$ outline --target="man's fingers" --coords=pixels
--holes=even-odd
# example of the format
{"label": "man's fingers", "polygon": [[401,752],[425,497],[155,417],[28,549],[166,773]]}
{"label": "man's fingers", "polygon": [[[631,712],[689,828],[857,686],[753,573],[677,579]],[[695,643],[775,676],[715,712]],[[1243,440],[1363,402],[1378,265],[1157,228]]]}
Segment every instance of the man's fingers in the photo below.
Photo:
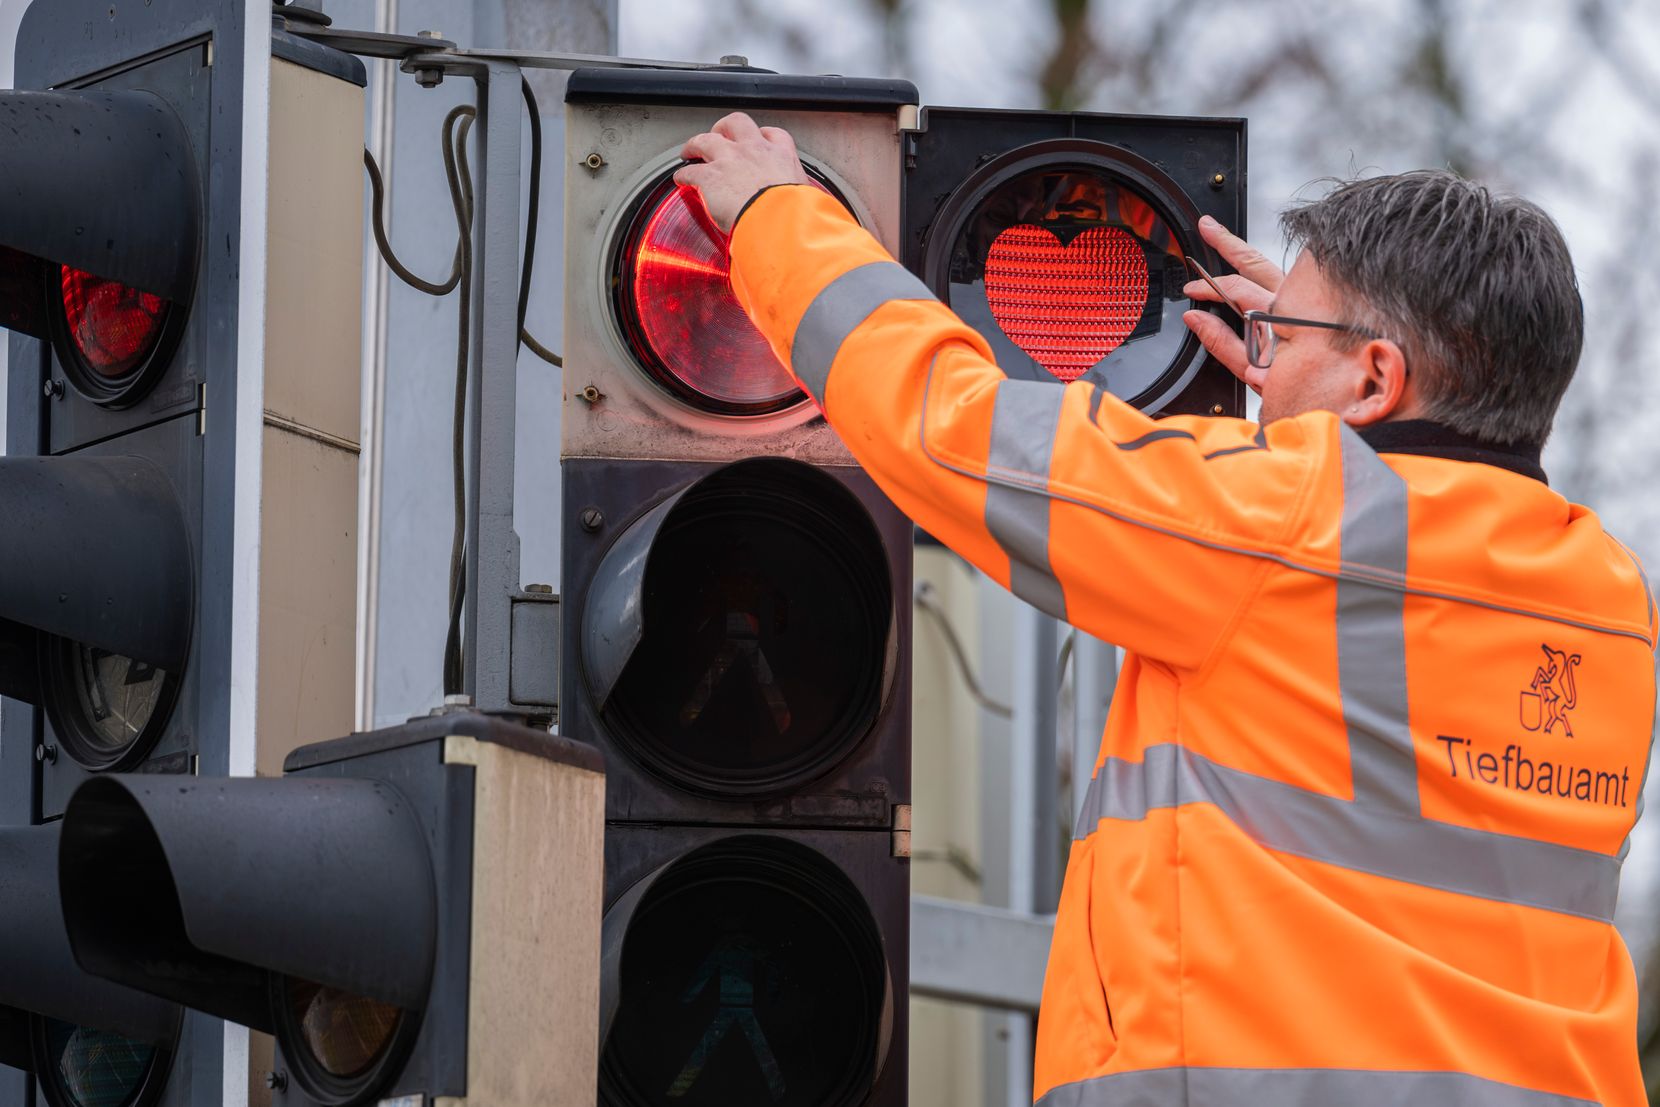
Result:
{"label": "man's fingers", "polygon": [[795,149],[795,144],[792,136],[783,128],[769,126],[760,128],[759,132],[762,137],[771,143],[785,147],[793,153]]}
{"label": "man's fingers", "polygon": [[1184,313],[1183,321],[1198,338],[1207,351],[1238,377],[1258,392],[1267,373],[1249,365],[1243,341],[1222,319],[1206,311],[1191,310]]}
{"label": "man's fingers", "polygon": [[708,132],[694,136],[685,143],[680,156],[687,161],[710,161],[731,145],[731,141],[723,136]]}
{"label": "man's fingers", "polygon": [[741,112],[733,112],[719,119],[712,128],[713,133],[733,141],[740,141],[760,137],[762,132],[753,119],[748,114]]}
{"label": "man's fingers", "polygon": [[1272,293],[1276,291],[1284,278],[1283,272],[1250,244],[1232,233],[1210,216],[1203,216],[1199,224],[1200,233],[1206,242],[1243,277]]}
{"label": "man's fingers", "polygon": [[[1254,310],[1267,310],[1273,299],[1272,293],[1255,283],[1235,274],[1228,274],[1213,278],[1226,294],[1245,311]],[[1222,302],[1207,282],[1201,279],[1196,279],[1187,283],[1182,290],[1189,299],[1211,302]]]}
{"label": "man's fingers", "polygon": [[672,177],[677,185],[695,188],[701,188],[711,171],[710,167],[701,161],[695,161],[679,168]]}

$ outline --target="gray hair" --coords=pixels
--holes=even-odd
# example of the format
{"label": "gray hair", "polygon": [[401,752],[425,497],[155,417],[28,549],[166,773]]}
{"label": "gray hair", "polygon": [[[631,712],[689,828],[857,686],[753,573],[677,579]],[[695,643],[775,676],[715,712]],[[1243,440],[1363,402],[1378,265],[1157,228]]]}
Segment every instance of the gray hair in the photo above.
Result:
{"label": "gray hair", "polygon": [[[1583,308],[1569,250],[1557,226],[1537,205],[1516,196],[1500,195],[1448,171],[1417,171],[1335,184],[1326,196],[1282,213],[1281,224],[1289,243],[1309,251],[1330,283],[1356,300],[1343,320],[1398,343],[1417,378],[1426,416],[1491,445],[1541,446],[1548,436],[1555,413],[1577,365],[1583,341]],[[1344,335],[1349,344],[1365,339]]]}

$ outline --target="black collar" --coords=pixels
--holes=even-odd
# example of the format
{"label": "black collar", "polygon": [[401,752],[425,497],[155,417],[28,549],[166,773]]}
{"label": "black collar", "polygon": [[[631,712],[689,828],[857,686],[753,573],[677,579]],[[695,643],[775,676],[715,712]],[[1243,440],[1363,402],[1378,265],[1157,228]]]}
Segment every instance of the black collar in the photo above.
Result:
{"label": "black collar", "polygon": [[1431,456],[1493,465],[1547,483],[1547,477],[1540,463],[1541,451],[1539,446],[1497,445],[1487,443],[1431,420],[1413,419],[1375,423],[1358,429],[1359,436],[1378,453],[1398,453]]}

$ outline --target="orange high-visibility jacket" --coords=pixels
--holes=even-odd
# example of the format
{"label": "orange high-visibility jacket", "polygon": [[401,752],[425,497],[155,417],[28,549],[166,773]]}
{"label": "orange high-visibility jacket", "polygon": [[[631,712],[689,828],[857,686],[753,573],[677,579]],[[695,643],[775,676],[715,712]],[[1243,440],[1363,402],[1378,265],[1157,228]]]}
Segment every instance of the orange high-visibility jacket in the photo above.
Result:
{"label": "orange high-visibility jacket", "polygon": [[1317,412],[1259,427],[1243,420],[1176,417],[1156,422],[1088,383],[1055,384],[1006,379],[985,344],[821,190],[792,185],[763,191],[739,219],[731,245],[733,288],[862,466],[917,523],[1027,600],[1128,651],[1062,891],[1040,1017],[1035,1094],[1042,1105],[1417,1104],[1540,1107],[1644,1103],[1635,1045],[1637,994],[1632,961],[1612,923],[1619,871],[1646,774],[1653,714],[1656,613],[1640,568],[1591,513],[1533,479],[1497,466],[1375,450],[1332,414]]}

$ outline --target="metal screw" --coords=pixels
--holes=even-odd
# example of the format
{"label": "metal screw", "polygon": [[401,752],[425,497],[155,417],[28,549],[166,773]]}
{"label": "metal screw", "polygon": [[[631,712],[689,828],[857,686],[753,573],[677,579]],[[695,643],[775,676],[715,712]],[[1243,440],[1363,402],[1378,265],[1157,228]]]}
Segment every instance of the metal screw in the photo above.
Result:
{"label": "metal screw", "polygon": [[417,37],[436,40],[443,40],[445,37],[441,31],[433,30],[418,30]]}
{"label": "metal screw", "polygon": [[724,55],[719,59],[719,64],[723,66],[744,67],[748,67],[749,63],[749,59],[745,56],[741,55],[730,54]]}
{"label": "metal screw", "polygon": [[524,592],[528,594],[534,594],[549,595],[553,594],[554,589],[551,585],[540,583],[533,583],[524,586]]}
{"label": "metal screw", "polygon": [[596,151],[591,153],[585,158],[583,163],[589,170],[596,171],[602,168],[606,165],[606,161],[602,155]]}
{"label": "metal screw", "polygon": [[1210,184],[1213,189],[1218,190],[1222,188],[1226,181],[1226,177],[1224,173],[1216,172],[1211,179]]}
{"label": "metal screw", "polygon": [[267,1071],[263,1078],[264,1086],[269,1089],[279,1091],[286,1090],[288,1080],[286,1072],[272,1071]]}
{"label": "metal screw", "polygon": [[603,395],[595,385],[589,384],[580,391],[579,397],[586,402],[591,405],[596,403],[603,398]]}
{"label": "metal screw", "polygon": [[65,386],[63,380],[53,379],[48,379],[43,386],[43,392],[46,398],[51,399],[61,399],[65,394]]}
{"label": "metal screw", "polygon": [[414,76],[418,86],[428,89],[437,87],[443,82],[444,74],[442,68],[427,66],[414,69]]}
{"label": "metal screw", "polygon": [[1219,416],[1223,414],[1225,410],[1224,405],[1217,403],[1212,406],[1211,413]]}
{"label": "metal screw", "polygon": [[55,763],[58,756],[58,751],[55,745],[47,744],[43,744],[36,747],[35,754],[35,758],[37,762],[46,763]]}
{"label": "metal screw", "polygon": [[584,529],[591,532],[599,530],[604,525],[604,515],[596,506],[583,509],[580,515],[580,522]]}

